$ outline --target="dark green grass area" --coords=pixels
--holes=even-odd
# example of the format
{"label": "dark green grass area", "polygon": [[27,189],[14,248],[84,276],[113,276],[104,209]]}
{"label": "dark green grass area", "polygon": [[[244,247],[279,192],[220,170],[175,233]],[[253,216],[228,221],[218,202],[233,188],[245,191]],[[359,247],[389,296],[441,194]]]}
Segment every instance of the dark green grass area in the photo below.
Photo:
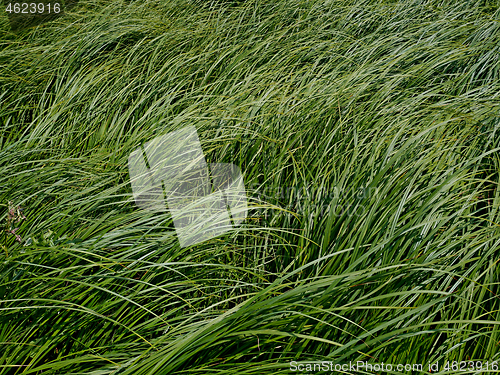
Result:
{"label": "dark green grass area", "polygon": [[[292,374],[290,362],[332,361],[332,365],[358,361],[395,364],[393,374],[410,372],[396,370],[396,364],[427,364],[438,362],[441,371],[448,361],[494,361],[500,360],[500,309],[498,267],[500,256],[500,157],[500,1],[337,1],[333,0],[219,1],[160,0],[109,2],[81,0],[60,18],[15,31],[2,8],[0,23],[0,374]],[[129,154],[146,141],[186,126],[196,127],[208,162],[236,163],[243,172],[249,203],[248,219],[236,230],[191,247],[180,248],[170,214],[141,211],[134,203],[127,164]]]}

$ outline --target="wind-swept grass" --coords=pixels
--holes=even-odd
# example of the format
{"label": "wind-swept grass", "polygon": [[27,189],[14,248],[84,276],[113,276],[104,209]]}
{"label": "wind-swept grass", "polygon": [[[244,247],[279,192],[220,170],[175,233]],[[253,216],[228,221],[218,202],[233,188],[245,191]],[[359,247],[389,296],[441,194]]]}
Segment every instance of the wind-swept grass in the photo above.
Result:
{"label": "wind-swept grass", "polygon": [[[467,360],[497,362],[500,337],[500,301],[498,296],[499,224],[500,5],[498,1],[403,1],[399,2],[302,0],[209,2],[176,0],[98,2],[81,0],[65,16],[33,28],[11,32],[7,17],[0,18],[0,199],[2,228],[8,229],[8,202],[25,209],[18,230],[0,235],[0,374],[290,374],[290,362],[331,361],[334,365],[358,361],[392,364],[427,364]],[[208,162],[237,163],[244,175],[250,210],[244,224],[232,232],[192,247],[180,248],[169,213],[145,213],[134,204],[127,167],[128,155],[146,141],[188,125],[196,127]]]}

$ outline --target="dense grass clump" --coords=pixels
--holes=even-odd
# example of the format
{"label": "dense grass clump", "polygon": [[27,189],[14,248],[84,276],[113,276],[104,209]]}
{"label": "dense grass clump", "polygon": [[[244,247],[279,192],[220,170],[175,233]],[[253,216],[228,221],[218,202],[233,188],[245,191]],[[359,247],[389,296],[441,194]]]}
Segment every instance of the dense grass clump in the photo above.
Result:
{"label": "dense grass clump", "polygon": [[[399,1],[340,0],[212,1],[166,0],[105,2],[81,0],[61,18],[13,32],[5,15],[0,18],[0,217],[0,374],[291,374],[290,362],[332,361],[332,365],[358,361],[394,364],[393,374],[397,364],[438,364],[442,368],[449,361],[500,361],[500,305],[498,281],[500,205],[500,3],[496,1]],[[247,220],[235,231],[191,247],[180,248],[169,213],[147,213],[134,205],[127,167],[128,155],[146,141],[189,125],[196,126],[208,162],[234,162],[243,171],[250,209]]]}

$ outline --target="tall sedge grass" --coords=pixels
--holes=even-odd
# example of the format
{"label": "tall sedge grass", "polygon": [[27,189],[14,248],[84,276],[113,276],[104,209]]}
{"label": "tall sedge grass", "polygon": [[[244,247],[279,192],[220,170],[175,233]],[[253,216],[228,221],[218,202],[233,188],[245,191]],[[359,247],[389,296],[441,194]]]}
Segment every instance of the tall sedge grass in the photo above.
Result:
{"label": "tall sedge grass", "polygon": [[[2,228],[8,222],[8,202],[23,207],[26,219],[19,222],[20,243],[11,233],[1,234],[0,273],[0,374],[290,374],[290,362],[327,361],[337,364],[359,361],[399,364],[440,362],[499,360],[500,301],[498,297],[499,223],[500,5],[498,1],[335,1],[303,0],[208,2],[177,0],[99,2],[82,0],[62,18],[14,33],[4,15],[0,22],[0,196]],[[150,213],[139,210],[133,202],[127,167],[127,156],[145,141],[188,125],[196,125],[208,162],[234,162],[243,171],[250,209],[247,220],[237,230],[192,247],[180,249],[169,213]]]}

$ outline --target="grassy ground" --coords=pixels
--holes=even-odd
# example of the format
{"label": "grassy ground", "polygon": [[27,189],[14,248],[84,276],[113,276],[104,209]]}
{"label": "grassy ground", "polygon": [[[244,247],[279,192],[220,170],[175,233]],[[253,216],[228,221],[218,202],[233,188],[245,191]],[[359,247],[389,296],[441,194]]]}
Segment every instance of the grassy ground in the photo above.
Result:
{"label": "grassy ground", "polygon": [[[288,374],[291,362],[331,361],[333,365],[357,361],[396,364],[427,364],[439,362],[440,370],[450,361],[499,361],[500,307],[498,280],[499,244],[500,10],[498,1],[441,1],[293,0],[229,2],[174,0],[101,2],[82,0],[61,18],[13,33],[4,12],[0,21],[0,196],[2,233],[0,237],[0,374]],[[127,166],[128,155],[145,141],[188,125],[196,126],[208,162],[236,162],[244,174],[250,209],[247,220],[237,230],[192,247],[180,248],[169,213],[149,213],[139,210],[133,201]]]}

